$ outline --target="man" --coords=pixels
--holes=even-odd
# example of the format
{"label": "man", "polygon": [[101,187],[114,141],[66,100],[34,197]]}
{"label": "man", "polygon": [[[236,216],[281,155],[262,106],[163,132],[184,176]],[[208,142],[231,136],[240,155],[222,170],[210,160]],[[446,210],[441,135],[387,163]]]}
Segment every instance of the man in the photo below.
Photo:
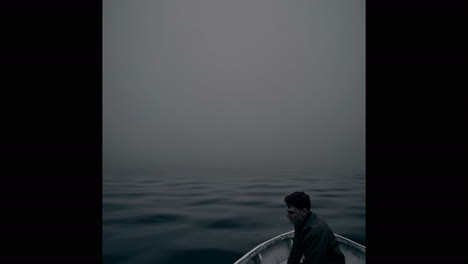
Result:
{"label": "man", "polygon": [[294,224],[295,230],[293,244],[287,264],[299,264],[303,254],[304,258],[303,264],[342,264],[346,262],[343,254],[339,248],[333,232],[327,224],[320,218],[310,211],[310,199],[308,195],[303,192],[294,192],[283,199],[287,205],[287,218]]}

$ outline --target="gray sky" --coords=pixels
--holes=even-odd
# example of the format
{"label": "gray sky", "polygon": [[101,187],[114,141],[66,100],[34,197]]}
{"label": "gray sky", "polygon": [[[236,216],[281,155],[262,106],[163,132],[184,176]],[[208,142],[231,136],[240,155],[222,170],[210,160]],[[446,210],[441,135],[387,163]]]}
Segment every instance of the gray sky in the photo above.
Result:
{"label": "gray sky", "polygon": [[134,0],[103,0],[103,165],[105,171],[185,168],[242,169],[278,169],[351,168],[363,171],[365,166],[365,0],[359,0],[267,0],[171,0],[166,1]]}

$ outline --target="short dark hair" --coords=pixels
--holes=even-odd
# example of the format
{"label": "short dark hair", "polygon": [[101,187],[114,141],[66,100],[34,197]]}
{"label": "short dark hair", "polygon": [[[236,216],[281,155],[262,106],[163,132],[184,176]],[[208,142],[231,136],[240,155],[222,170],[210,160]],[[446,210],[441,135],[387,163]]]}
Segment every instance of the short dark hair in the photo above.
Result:
{"label": "short dark hair", "polygon": [[284,198],[284,202],[286,203],[288,207],[292,207],[290,206],[300,209],[306,208],[304,209],[310,210],[310,199],[309,195],[308,195],[303,192],[295,192],[289,195]]}

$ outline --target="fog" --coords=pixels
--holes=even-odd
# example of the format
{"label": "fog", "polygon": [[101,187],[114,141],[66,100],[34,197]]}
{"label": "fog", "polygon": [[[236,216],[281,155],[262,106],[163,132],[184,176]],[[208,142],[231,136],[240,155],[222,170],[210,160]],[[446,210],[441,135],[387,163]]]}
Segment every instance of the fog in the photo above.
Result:
{"label": "fog", "polygon": [[105,172],[179,170],[271,170],[348,169],[364,171],[365,165],[365,0],[321,0],[315,1],[239,0],[235,1],[197,0],[144,1],[140,0],[103,0],[103,164]]}

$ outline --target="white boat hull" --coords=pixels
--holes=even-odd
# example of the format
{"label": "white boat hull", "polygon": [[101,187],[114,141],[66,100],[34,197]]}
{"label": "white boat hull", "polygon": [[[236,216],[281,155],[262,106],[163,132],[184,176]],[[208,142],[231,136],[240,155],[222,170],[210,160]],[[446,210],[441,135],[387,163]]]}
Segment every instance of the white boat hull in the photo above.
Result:
{"label": "white boat hull", "polygon": [[[257,246],[234,263],[235,264],[286,264],[288,259],[291,247],[293,243],[294,231],[290,231],[273,238]],[[363,246],[353,241],[341,236],[335,234],[340,248],[344,255],[346,264],[361,264],[365,263],[366,255],[366,248]]]}

